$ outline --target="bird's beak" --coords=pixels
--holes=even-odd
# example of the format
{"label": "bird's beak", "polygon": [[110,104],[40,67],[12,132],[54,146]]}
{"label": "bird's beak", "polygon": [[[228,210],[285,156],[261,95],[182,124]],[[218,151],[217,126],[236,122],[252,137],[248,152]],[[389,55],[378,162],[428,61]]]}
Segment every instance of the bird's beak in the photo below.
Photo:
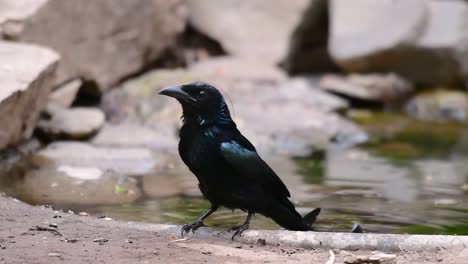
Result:
{"label": "bird's beak", "polygon": [[171,97],[184,101],[196,101],[196,99],[194,98],[189,94],[184,91],[183,91],[181,86],[171,86],[162,89],[157,93],[159,94]]}

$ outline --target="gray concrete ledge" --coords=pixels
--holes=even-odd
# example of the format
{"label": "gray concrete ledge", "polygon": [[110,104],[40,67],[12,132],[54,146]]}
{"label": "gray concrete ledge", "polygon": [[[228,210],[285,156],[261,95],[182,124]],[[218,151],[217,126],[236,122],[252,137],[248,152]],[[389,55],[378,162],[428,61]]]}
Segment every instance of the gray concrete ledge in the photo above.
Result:
{"label": "gray concrete ledge", "polygon": [[[320,232],[300,232],[280,230],[250,230],[243,233],[242,237],[237,237],[236,241],[249,244],[257,244],[259,240],[273,246],[279,245],[310,249],[327,249],[380,251],[387,252],[414,251],[437,252],[441,250],[448,250],[458,252],[464,249],[468,249],[468,236],[430,235],[407,235],[385,234],[363,234]],[[17,219],[25,218],[20,222],[29,221],[25,224],[28,228],[41,223],[49,223],[51,219],[61,227],[86,225],[89,229],[98,232],[105,230],[117,232],[128,231],[127,233],[134,233],[131,231],[142,231],[149,234],[157,233],[171,237],[175,240],[180,238],[181,226],[173,225],[143,223],[139,222],[110,221],[92,217],[81,217],[61,212],[61,218],[52,218],[52,210],[44,207],[33,207],[13,199],[0,197],[0,218]],[[232,234],[223,229],[217,229],[202,227],[193,235],[188,235],[197,239],[210,241],[210,238],[219,238],[230,241]],[[68,231],[70,236],[79,236],[79,234]],[[8,223],[15,224],[14,220]],[[27,228],[20,225],[21,229]],[[30,212],[25,216],[24,212]],[[156,242],[158,236],[154,236]]]}
{"label": "gray concrete ledge", "polygon": [[[236,238],[236,241],[251,244],[257,243],[259,239],[264,240],[269,245],[278,245],[278,244],[310,249],[314,248],[325,248],[347,250],[368,250],[391,251],[436,251],[442,249],[463,249],[468,248],[468,236],[434,235],[408,235],[386,234],[364,234],[342,233],[320,232],[306,232],[262,230],[251,230],[243,233],[242,237]],[[180,238],[180,230],[181,226],[158,224],[152,224],[133,222],[108,222],[112,225],[125,226],[128,228],[174,235]],[[227,239],[231,239],[232,234],[227,232],[208,228],[201,228],[193,235],[189,235],[195,238],[218,237]]]}

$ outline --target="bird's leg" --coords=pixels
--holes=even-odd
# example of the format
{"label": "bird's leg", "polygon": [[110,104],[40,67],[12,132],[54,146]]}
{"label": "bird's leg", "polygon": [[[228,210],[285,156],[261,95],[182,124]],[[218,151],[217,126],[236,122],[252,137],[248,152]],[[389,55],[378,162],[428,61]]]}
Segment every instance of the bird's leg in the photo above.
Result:
{"label": "bird's leg", "polygon": [[249,210],[248,213],[248,215],[245,221],[242,225],[238,225],[231,227],[228,231],[228,232],[235,231],[232,237],[232,239],[233,241],[236,236],[241,236],[242,233],[249,228],[250,221],[252,217],[254,214],[254,212]]}
{"label": "bird's leg", "polygon": [[183,238],[185,232],[185,235],[191,231],[194,232],[200,227],[204,226],[203,222],[204,220],[218,209],[218,206],[216,206],[212,205],[211,209],[198,218],[194,223],[190,224],[186,224],[182,226],[181,231],[181,235]]}

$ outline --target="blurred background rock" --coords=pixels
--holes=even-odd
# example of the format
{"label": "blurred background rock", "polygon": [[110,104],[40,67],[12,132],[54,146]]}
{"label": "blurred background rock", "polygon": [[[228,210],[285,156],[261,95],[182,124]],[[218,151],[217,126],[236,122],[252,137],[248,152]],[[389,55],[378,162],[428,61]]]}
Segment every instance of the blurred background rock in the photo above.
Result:
{"label": "blurred background rock", "polygon": [[[0,0],[0,190],[34,204],[50,203],[60,208],[111,214],[125,219],[180,223],[189,215],[196,215],[208,205],[201,200],[195,179],[181,163],[176,151],[181,111],[177,104],[155,94],[161,87],[201,80],[214,84],[223,90],[238,126],[280,174],[294,194],[295,202],[304,207],[323,206],[329,210],[320,226],[324,229],[336,230],[356,220],[364,222],[369,230],[379,232],[468,233],[467,191],[466,144],[468,105],[466,86],[468,75],[468,2],[460,0],[300,0],[288,1],[256,0],[100,0]],[[239,216],[226,213],[216,218],[212,224],[235,222]],[[265,220],[259,227],[268,228],[275,226]]]}

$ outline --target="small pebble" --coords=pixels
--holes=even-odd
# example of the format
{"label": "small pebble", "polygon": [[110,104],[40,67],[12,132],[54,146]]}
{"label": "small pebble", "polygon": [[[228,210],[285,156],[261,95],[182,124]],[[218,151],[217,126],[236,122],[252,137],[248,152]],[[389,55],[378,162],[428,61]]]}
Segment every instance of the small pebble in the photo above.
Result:
{"label": "small pebble", "polygon": [[79,241],[76,239],[64,239],[63,241],[67,242],[68,243],[75,243]]}
{"label": "small pebble", "polygon": [[258,239],[257,241],[257,245],[262,246],[266,246],[266,240],[264,239]]}
{"label": "small pebble", "polygon": [[47,254],[49,255],[47,256],[52,257],[61,257],[61,254],[59,253],[52,252]]}
{"label": "small pebble", "polygon": [[81,212],[77,215],[82,216],[88,216],[90,215],[86,212]]}
{"label": "small pebble", "polygon": [[48,227],[57,228],[58,228],[58,225],[56,223],[52,223],[48,225],[50,226]]}
{"label": "small pebble", "polygon": [[104,245],[104,243],[108,242],[108,239],[100,237],[101,238],[97,238],[92,241],[98,243],[100,244],[98,245]]}
{"label": "small pebble", "polygon": [[447,198],[443,198],[439,199],[435,199],[434,201],[434,205],[439,206],[444,206],[457,204],[457,201],[453,199]]}

